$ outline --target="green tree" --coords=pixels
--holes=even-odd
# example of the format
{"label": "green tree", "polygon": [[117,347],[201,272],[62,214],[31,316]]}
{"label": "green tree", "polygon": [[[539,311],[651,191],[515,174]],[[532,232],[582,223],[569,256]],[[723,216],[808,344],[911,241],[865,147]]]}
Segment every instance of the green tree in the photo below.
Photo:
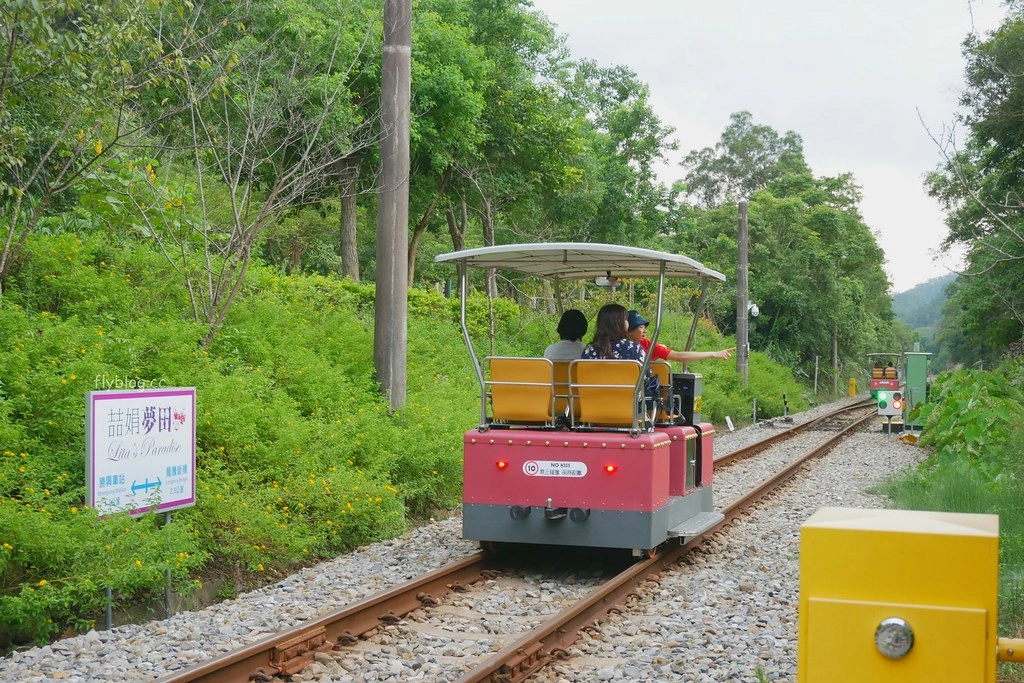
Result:
{"label": "green tree", "polygon": [[189,12],[179,15],[177,7],[163,7],[150,19],[162,28],[163,50],[171,56],[149,96],[178,107],[181,113],[173,118],[157,117],[150,120],[153,135],[161,134],[155,156],[167,170],[165,178],[150,177],[150,191],[162,200],[166,194],[188,197],[182,209],[176,200],[161,201],[173,215],[146,216],[146,226],[183,279],[198,319],[209,327],[203,343],[208,345],[219,329],[245,277],[251,259],[266,231],[288,214],[304,206],[317,205],[337,193],[338,170],[350,156],[374,144],[373,121],[353,101],[348,87],[366,58],[366,32],[377,26],[377,9],[360,0],[305,0],[286,4],[257,0],[241,3],[211,0],[192,5]]}
{"label": "green tree", "polygon": [[147,29],[141,14],[153,3],[136,0],[93,2],[86,0],[10,0],[0,5],[0,41],[5,46],[0,58],[0,241],[0,294],[31,233],[48,222],[56,229],[77,226],[60,224],[58,215],[75,202],[76,183],[86,174],[140,139],[141,131],[136,104],[153,77],[153,71],[167,56],[158,48],[154,34]]}
{"label": "green tree", "polygon": [[[804,163],[796,135],[783,138],[769,128],[750,124],[748,113],[737,114],[716,147],[707,149],[695,167],[696,186],[704,189],[702,202],[718,201],[739,192],[752,191],[749,202],[749,266],[750,298],[757,302],[762,314],[750,324],[751,348],[767,351],[775,360],[810,371],[816,357],[842,365],[861,363],[864,353],[906,343],[908,330],[895,322],[888,293],[889,283],[883,269],[884,254],[859,212],[860,190],[851,174],[815,178]],[[677,201],[671,209],[672,238],[669,243],[683,253],[696,253],[707,264],[733,277],[736,269],[736,205],[724,202],[707,209]],[[735,320],[735,302],[731,291],[714,292],[710,303],[719,326],[730,331]],[[774,156],[762,152],[775,149]]]}
{"label": "green tree", "polygon": [[688,194],[696,198],[698,204],[706,208],[752,196],[754,192],[764,188],[772,181],[788,174],[797,174],[809,171],[803,156],[802,138],[791,130],[782,136],[769,126],[755,124],[749,111],[741,111],[731,115],[729,124],[714,147],[708,147],[689,153],[681,163],[687,171],[685,179]]}
{"label": "green tree", "polygon": [[[957,350],[950,360],[968,363],[996,359],[1007,346],[1024,335],[1024,218],[1024,200],[1020,188],[1024,173],[1024,161],[1018,152],[1024,140],[1024,127],[1019,114],[1024,106],[1024,14],[1021,1],[1012,1],[1003,24],[984,38],[972,35],[964,41],[966,85],[960,102],[964,109],[958,120],[969,129],[966,144],[958,149],[952,130],[945,139],[937,140],[945,162],[926,181],[930,193],[940,201],[946,211],[949,230],[943,246],[964,248],[966,269],[958,281],[947,306],[948,316],[938,337]],[[953,328],[962,324],[964,338]],[[968,340],[972,340],[982,348],[976,351]]]}
{"label": "green tree", "polygon": [[[416,259],[421,238],[429,228],[438,229],[443,219],[436,220],[438,206],[446,206],[448,193],[460,169],[472,165],[486,136],[485,115],[487,92],[496,77],[497,66],[487,47],[479,42],[477,22],[492,20],[486,13],[478,16],[469,0],[432,0],[418,5],[414,13],[411,136],[411,154],[410,217],[414,217],[408,254],[409,282],[414,282]],[[508,12],[508,7],[497,7],[499,11]]]}

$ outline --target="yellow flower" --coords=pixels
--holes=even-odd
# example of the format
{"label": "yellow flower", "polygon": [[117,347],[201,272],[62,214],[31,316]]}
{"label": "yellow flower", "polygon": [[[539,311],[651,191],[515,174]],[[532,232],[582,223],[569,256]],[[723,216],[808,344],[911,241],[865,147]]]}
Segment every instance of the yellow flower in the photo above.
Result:
{"label": "yellow flower", "polygon": [[136,560],[135,562],[136,566],[140,568],[142,567],[142,563],[141,560]]}
{"label": "yellow flower", "polygon": [[6,550],[11,551],[9,550],[13,550],[13,546],[12,546],[8,543],[4,542],[2,547]]}
{"label": "yellow flower", "polygon": [[95,144],[95,151],[98,156],[102,153],[103,149],[102,141],[101,140],[97,140]]}
{"label": "yellow flower", "polygon": [[84,138],[84,131],[83,129],[79,129],[77,135],[77,139],[81,142]]}
{"label": "yellow flower", "polygon": [[38,582],[38,586],[42,587],[43,586],[47,585],[48,582],[44,579],[43,579]]}
{"label": "yellow flower", "polygon": [[258,566],[258,570],[260,571],[264,571],[264,565],[261,563],[259,563]]}

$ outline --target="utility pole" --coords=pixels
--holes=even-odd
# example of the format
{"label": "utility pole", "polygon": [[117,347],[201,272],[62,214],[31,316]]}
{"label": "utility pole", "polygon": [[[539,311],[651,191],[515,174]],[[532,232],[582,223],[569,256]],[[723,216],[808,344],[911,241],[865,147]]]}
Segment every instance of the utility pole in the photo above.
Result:
{"label": "utility pole", "polygon": [[376,376],[382,392],[388,397],[392,413],[401,408],[406,401],[407,373],[408,249],[408,214],[410,159],[411,0],[384,0],[384,33],[381,87],[381,185],[379,196],[377,232],[374,349]]}
{"label": "utility pole", "polygon": [[749,379],[748,311],[749,305],[748,278],[748,204],[746,200],[741,200],[738,205],[739,210],[738,229],[738,239],[737,293],[736,306],[737,321],[736,326],[736,361],[737,371],[741,378],[741,385],[747,387]]}

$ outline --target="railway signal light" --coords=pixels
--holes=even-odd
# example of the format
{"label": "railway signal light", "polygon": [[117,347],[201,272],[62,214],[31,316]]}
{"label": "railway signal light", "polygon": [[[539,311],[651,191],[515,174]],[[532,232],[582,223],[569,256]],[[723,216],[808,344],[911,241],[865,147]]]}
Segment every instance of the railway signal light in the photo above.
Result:
{"label": "railway signal light", "polygon": [[902,414],[903,404],[902,396],[901,392],[896,392],[881,390],[877,392],[877,414],[880,416],[892,417]]}

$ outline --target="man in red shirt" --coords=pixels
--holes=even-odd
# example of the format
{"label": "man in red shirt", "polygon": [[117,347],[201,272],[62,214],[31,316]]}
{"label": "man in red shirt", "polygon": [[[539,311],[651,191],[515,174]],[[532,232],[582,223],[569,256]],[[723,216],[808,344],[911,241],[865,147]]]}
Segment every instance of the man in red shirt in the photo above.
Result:
{"label": "man in red shirt", "polygon": [[649,321],[645,319],[635,310],[630,310],[627,315],[628,329],[627,338],[640,344],[652,360],[667,360],[687,363],[707,359],[718,359],[727,360],[731,358],[731,353],[735,347],[718,351],[703,352],[693,351],[675,351],[660,343],[656,344],[652,350],[651,340],[646,336],[646,331]]}

